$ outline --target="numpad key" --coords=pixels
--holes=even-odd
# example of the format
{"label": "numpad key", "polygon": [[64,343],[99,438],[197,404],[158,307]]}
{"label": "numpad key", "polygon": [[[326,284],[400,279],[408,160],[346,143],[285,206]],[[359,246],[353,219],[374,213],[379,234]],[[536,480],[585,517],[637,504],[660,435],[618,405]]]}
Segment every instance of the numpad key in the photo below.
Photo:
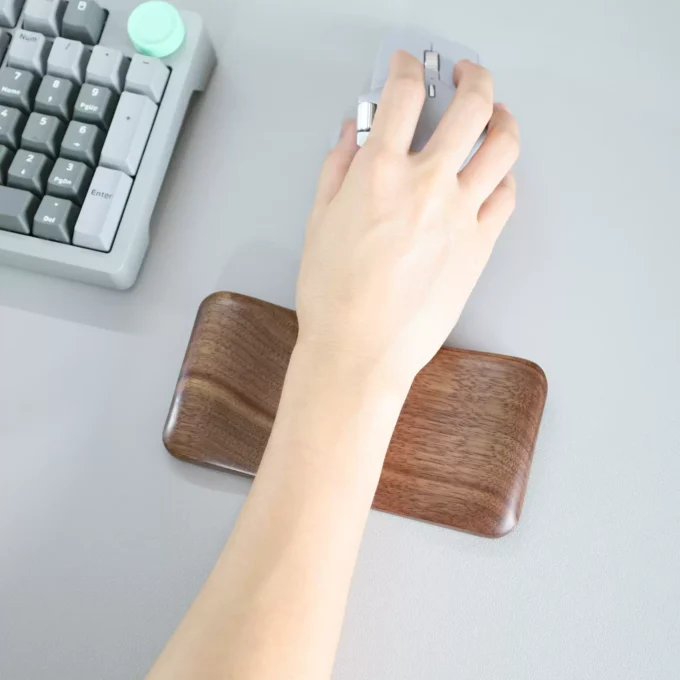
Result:
{"label": "numpad key", "polygon": [[134,284],[149,244],[149,221],[192,95],[206,87],[215,62],[215,52],[200,15],[178,10],[166,2],[145,2],[130,13],[114,8],[115,0],[0,0],[0,264],[123,290]]}

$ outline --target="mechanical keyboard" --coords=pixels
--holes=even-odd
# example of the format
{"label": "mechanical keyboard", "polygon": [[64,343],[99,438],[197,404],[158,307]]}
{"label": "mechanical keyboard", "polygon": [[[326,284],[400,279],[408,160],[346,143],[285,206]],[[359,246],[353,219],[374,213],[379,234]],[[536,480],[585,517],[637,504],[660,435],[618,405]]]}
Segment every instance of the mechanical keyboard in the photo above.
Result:
{"label": "mechanical keyboard", "polygon": [[130,13],[112,8],[105,0],[0,0],[0,265],[8,265],[113,288],[126,289],[134,284],[148,246],[151,215],[192,94],[205,89],[215,62],[215,53],[201,17],[156,0],[139,5]]}

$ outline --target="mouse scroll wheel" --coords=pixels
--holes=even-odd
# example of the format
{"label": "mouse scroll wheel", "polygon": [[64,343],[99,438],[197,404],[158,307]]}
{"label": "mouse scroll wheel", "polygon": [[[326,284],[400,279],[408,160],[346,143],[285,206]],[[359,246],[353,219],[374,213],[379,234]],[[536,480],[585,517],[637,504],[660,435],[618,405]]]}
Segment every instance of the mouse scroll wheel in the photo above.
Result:
{"label": "mouse scroll wheel", "polygon": [[433,98],[436,96],[436,87],[431,81],[433,78],[439,81],[440,73],[440,56],[438,52],[430,50],[426,50],[424,53],[423,61],[425,69],[425,77],[427,84],[427,93],[428,97]]}
{"label": "mouse scroll wheel", "polygon": [[434,72],[438,77],[440,69],[440,56],[438,52],[428,50],[424,52],[424,65],[426,70],[431,73]]}

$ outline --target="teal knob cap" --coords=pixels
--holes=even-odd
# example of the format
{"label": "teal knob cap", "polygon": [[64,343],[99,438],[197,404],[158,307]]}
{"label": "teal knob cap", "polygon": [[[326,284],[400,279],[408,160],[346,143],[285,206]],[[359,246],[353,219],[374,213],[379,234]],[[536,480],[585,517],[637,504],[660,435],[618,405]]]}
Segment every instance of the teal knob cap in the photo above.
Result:
{"label": "teal knob cap", "polygon": [[128,20],[128,34],[136,50],[143,55],[160,58],[167,57],[177,51],[185,39],[186,31],[181,16],[177,9],[167,2],[160,0],[150,0],[139,5],[131,13]]}

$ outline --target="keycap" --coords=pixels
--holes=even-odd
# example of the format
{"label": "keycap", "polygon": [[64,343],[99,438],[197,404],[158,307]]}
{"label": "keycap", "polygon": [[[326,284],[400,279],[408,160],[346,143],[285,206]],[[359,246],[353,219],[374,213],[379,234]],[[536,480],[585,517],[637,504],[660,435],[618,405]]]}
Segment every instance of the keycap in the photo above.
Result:
{"label": "keycap", "polygon": [[46,181],[52,166],[51,162],[45,155],[28,151],[21,149],[16,154],[8,170],[7,185],[19,189],[27,190],[39,195],[43,194]]}
{"label": "keycap", "polygon": [[57,37],[60,32],[63,15],[66,8],[66,4],[60,0],[27,0],[23,21],[23,27],[28,30],[37,32],[50,37]]}
{"label": "keycap", "polygon": [[22,8],[25,0],[0,0],[0,26],[11,28],[16,26]]}
{"label": "keycap", "polygon": [[10,32],[0,29],[0,63],[4,58],[7,47],[10,43],[11,37]]}
{"label": "keycap", "polygon": [[105,130],[108,129],[114,114],[117,98],[110,90],[104,87],[92,85],[87,83],[82,86],[75,106],[74,113],[74,119],[95,124]]}
{"label": "keycap", "polygon": [[8,106],[19,109],[27,113],[31,110],[38,85],[38,79],[32,74],[26,71],[11,68],[7,67],[3,67],[0,71],[0,105]]}
{"label": "keycap", "polygon": [[57,77],[68,79],[80,85],[83,81],[88,55],[83,44],[79,42],[59,37],[55,39],[48,58],[47,67],[47,73]]}
{"label": "keycap", "polygon": [[0,229],[25,234],[30,234],[33,217],[39,204],[39,199],[29,192],[5,186],[0,186]]}
{"label": "keycap", "polygon": [[148,97],[128,92],[124,92],[121,97],[102,151],[101,164],[106,167],[120,170],[132,176],[137,173],[143,152],[153,125],[157,107]]}
{"label": "keycap", "polygon": [[0,184],[5,184],[6,182],[7,172],[9,168],[14,155],[12,150],[5,146],[0,146]]}
{"label": "keycap", "polygon": [[37,210],[33,222],[33,235],[40,238],[70,244],[79,210],[75,204],[68,200],[45,195]]}
{"label": "keycap", "polygon": [[19,145],[20,140],[26,120],[25,115],[17,109],[9,107],[0,107],[0,144],[16,149]]}
{"label": "keycap", "polygon": [[104,140],[105,135],[96,125],[83,123],[76,121],[71,121],[68,127],[61,146],[61,156],[69,159],[86,163],[93,166],[97,164]]}
{"label": "keycap", "polygon": [[56,116],[63,120],[68,121],[72,114],[74,102],[77,94],[77,89],[68,79],[48,75],[43,78],[37,93],[34,105],[35,112]]}
{"label": "keycap", "polygon": [[106,87],[111,89],[119,94],[122,89],[129,62],[125,59],[120,51],[98,45],[93,48],[92,53],[86,69],[86,82]]}
{"label": "keycap", "polygon": [[52,158],[56,157],[65,131],[65,124],[56,117],[33,112],[29,117],[23,132],[21,142],[21,148],[44,154]]}
{"label": "keycap", "polygon": [[8,65],[14,68],[27,70],[41,76],[45,73],[47,57],[49,52],[49,47],[46,37],[38,33],[26,30],[20,30],[15,33],[8,52]]}
{"label": "keycap", "polygon": [[125,90],[131,92],[149,97],[154,103],[158,104],[163,94],[169,74],[169,68],[158,59],[137,54],[133,56],[127,75],[125,83]]}
{"label": "keycap", "polygon": [[75,245],[106,252],[110,250],[123,213],[132,184],[132,179],[122,172],[100,167],[96,171],[80,213],[74,232],[73,241]]}
{"label": "keycap", "polygon": [[71,0],[68,4],[62,23],[62,33],[63,37],[84,42],[91,45],[98,43],[106,20],[106,12],[93,0]]}
{"label": "keycap", "polygon": [[47,194],[67,199],[81,205],[84,199],[92,178],[93,173],[93,169],[83,163],[60,158],[56,163],[49,176],[46,189]]}

